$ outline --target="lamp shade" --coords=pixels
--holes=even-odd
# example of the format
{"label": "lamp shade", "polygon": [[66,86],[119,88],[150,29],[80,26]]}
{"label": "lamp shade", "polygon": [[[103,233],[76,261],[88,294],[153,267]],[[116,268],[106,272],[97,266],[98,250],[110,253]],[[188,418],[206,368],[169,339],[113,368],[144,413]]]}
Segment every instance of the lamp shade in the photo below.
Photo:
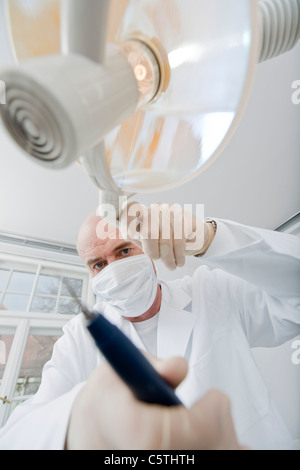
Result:
{"label": "lamp shade", "polygon": [[[126,55],[126,45],[133,41],[141,43],[154,53],[160,68],[160,87],[155,99],[140,107],[116,127],[108,131],[104,139],[106,161],[115,184],[123,191],[140,193],[162,191],[185,183],[203,171],[219,156],[236,129],[248,99],[258,57],[258,27],[256,2],[249,0],[168,0],[127,0],[121,3],[115,0],[110,2],[107,31],[107,41],[118,44]],[[12,0],[7,4],[11,35],[16,57],[19,61],[33,56],[58,53],[60,48],[60,1]],[[143,69],[137,62],[137,73],[143,75]],[[77,155],[78,159],[84,155]]]}

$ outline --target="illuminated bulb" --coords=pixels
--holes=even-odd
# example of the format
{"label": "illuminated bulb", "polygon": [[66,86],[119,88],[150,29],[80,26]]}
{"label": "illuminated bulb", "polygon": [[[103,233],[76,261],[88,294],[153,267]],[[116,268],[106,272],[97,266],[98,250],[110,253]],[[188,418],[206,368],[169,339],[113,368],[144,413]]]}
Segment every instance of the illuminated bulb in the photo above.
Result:
{"label": "illuminated bulb", "polygon": [[137,82],[139,93],[139,107],[147,104],[157,97],[161,81],[161,76],[159,64],[156,56],[148,45],[139,40],[129,40],[120,46],[133,70]]}
{"label": "illuminated bulb", "polygon": [[145,66],[141,65],[137,65],[134,70],[134,72],[135,76],[138,81],[144,81],[147,76],[147,70]]}

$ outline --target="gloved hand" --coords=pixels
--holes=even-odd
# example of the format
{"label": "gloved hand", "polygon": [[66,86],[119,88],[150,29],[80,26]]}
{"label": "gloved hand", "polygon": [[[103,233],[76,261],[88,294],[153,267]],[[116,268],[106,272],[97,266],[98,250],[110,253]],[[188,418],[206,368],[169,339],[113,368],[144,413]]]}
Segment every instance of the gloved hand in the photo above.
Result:
{"label": "gloved hand", "polygon": [[[229,399],[223,393],[212,390],[189,409],[182,406],[174,407],[167,407],[151,405],[138,401],[105,360],[92,374],[76,398],[71,415],[66,443],[66,448],[70,450],[167,450],[171,449],[190,450],[238,450],[242,449],[238,443],[232,419]],[[169,384],[175,388],[181,383],[187,372],[187,362],[182,358],[172,358],[162,361],[151,358],[153,365]]]}
{"label": "gloved hand", "polygon": [[120,217],[120,229],[124,239],[129,239],[142,249],[147,256],[154,260],[161,259],[170,270],[174,270],[178,267],[182,267],[185,263],[185,255],[205,254],[214,237],[215,233],[214,229],[210,223],[206,223],[202,220],[197,219],[195,215],[191,212],[182,210],[181,206],[177,204],[153,204],[149,208],[137,202],[131,202],[122,211]]}

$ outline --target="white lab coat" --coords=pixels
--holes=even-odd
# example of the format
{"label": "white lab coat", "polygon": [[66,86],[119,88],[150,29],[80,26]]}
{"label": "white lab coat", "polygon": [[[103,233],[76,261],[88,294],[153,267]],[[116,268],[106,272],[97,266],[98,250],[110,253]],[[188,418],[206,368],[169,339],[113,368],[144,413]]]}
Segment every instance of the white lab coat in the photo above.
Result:
{"label": "white lab coat", "polygon": [[[293,449],[294,444],[272,403],[271,398],[252,357],[250,347],[263,346],[276,346],[300,334],[300,241],[296,237],[248,227],[233,222],[218,220],[218,231],[213,243],[205,256],[199,259],[199,268],[195,271],[194,276],[171,282],[162,282],[162,303],[159,315],[157,334],[157,357],[184,356],[189,360],[189,374],[176,392],[187,407],[212,388],[224,391],[231,398],[233,417],[239,442],[255,449]],[[51,361],[44,368],[41,387],[35,397],[17,409],[0,433],[0,449],[63,449],[71,409],[77,394],[101,358],[83,324],[81,315],[66,324],[63,337],[56,344]],[[133,325],[106,307],[105,315],[125,332],[139,348],[145,349]]]}

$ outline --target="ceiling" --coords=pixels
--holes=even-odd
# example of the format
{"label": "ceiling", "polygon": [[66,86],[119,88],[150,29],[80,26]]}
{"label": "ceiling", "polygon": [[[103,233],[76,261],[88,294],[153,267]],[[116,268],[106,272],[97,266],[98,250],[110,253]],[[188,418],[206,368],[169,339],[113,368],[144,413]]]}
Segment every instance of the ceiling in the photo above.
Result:
{"label": "ceiling", "polygon": [[[179,188],[162,193],[137,195],[136,199],[147,204],[158,201],[185,204],[204,204],[205,215],[234,220],[243,223],[273,229],[280,225],[300,210],[300,106],[292,103],[292,83],[300,77],[300,43],[294,50],[272,61],[258,65],[254,86],[245,115],[235,135],[221,157],[202,174],[191,182]],[[84,219],[97,208],[98,192],[85,174],[77,164],[65,170],[57,172],[46,170],[27,160],[18,148],[7,137],[0,125],[0,231],[11,232],[66,243],[74,243],[79,228]],[[4,1],[0,0],[0,67],[13,62],[8,38],[3,10]]]}

